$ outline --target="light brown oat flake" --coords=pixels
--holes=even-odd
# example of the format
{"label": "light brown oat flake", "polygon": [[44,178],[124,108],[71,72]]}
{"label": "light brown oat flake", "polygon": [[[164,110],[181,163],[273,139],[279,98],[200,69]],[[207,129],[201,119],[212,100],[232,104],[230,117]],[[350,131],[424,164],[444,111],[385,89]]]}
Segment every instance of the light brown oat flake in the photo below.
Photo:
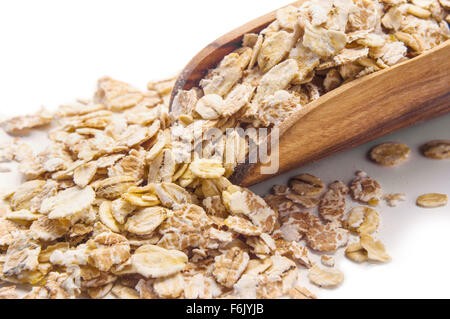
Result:
{"label": "light brown oat flake", "polygon": [[47,248],[41,251],[38,258],[40,264],[41,263],[45,263],[50,262],[50,257],[54,251],[59,250],[63,251],[71,249],[70,248],[70,244],[66,242],[61,242],[63,243],[55,243],[57,244],[47,246]]}
{"label": "light brown oat flake", "polygon": [[288,241],[300,241],[312,228],[319,227],[321,223],[319,218],[313,215],[306,212],[295,212],[284,222],[279,230],[283,238]]}
{"label": "light brown oat flake", "polygon": [[158,278],[155,282],[153,286],[154,290],[160,297],[165,298],[169,298],[171,299],[180,297],[184,291],[185,283],[183,276],[179,273],[168,277],[162,278]]}
{"label": "light brown oat flake", "polygon": [[299,195],[304,196],[318,196],[323,192],[325,188],[325,184],[317,177],[313,175],[309,174],[301,174],[291,179],[289,184],[292,190]]}
{"label": "light brown oat flake", "polygon": [[61,105],[59,106],[57,111],[57,115],[61,117],[69,117],[73,116],[82,115],[103,110],[106,108],[103,104],[90,104],[76,103],[72,103],[74,104]]}
{"label": "light brown oat flake", "polygon": [[215,120],[221,117],[225,108],[225,104],[223,98],[216,94],[210,94],[202,97],[197,103],[195,110],[201,117],[202,119],[209,120]]}
{"label": "light brown oat flake", "polygon": [[125,225],[125,229],[130,233],[142,236],[152,234],[155,229],[167,218],[167,213],[165,208],[159,207],[150,207],[152,208],[147,208],[137,211],[133,216],[129,217]]}
{"label": "light brown oat flake", "polygon": [[219,297],[222,293],[222,289],[217,283],[214,278],[209,275],[201,274],[203,273],[199,273],[189,278],[187,278],[185,282],[184,296],[188,299],[209,299]]}
{"label": "light brown oat flake", "polygon": [[332,69],[327,72],[327,73],[325,78],[323,82],[323,85],[326,91],[327,92],[331,91],[335,89],[340,86],[343,82],[343,81],[339,72],[337,69]]}
{"label": "light brown oat flake", "polygon": [[362,247],[361,243],[357,243],[349,244],[345,252],[346,257],[353,261],[358,263],[362,263],[367,261],[369,260],[367,251]]}
{"label": "light brown oat flake", "polygon": [[102,180],[97,181],[91,185],[96,192],[97,197],[104,198],[108,200],[114,200],[120,197],[125,193],[127,193],[128,189],[132,186],[134,186],[135,181],[133,177],[127,176],[117,176],[109,178]]}
{"label": "light brown oat flake", "polygon": [[21,116],[15,117],[0,123],[3,128],[7,133],[12,134],[20,134],[27,133],[26,130],[29,129],[44,126],[50,124],[53,119],[53,115],[45,110],[43,109],[37,113],[33,115]]}
{"label": "light brown oat flake", "polygon": [[344,278],[344,274],[340,271],[336,269],[332,268],[325,269],[321,268],[317,265],[314,265],[309,272],[309,278],[312,283],[320,287],[327,288],[332,288],[338,286],[343,282]]}
{"label": "light brown oat flake", "polygon": [[159,184],[155,184],[154,187],[155,194],[157,195],[163,206],[174,209],[179,207],[185,204],[193,203],[193,196],[189,194],[186,190],[179,186],[175,184],[171,183],[163,183]]}
{"label": "light brown oat flake", "polygon": [[318,225],[310,228],[306,234],[306,239],[309,246],[314,250],[321,252],[334,252],[341,247],[346,246],[348,239],[348,231],[332,224],[322,225]]}
{"label": "light brown oat flake", "polygon": [[411,149],[406,145],[407,144],[390,142],[391,143],[385,143],[377,146],[370,151],[370,158],[376,163],[383,166],[393,166],[398,165],[406,161],[411,153]]}
{"label": "light brown oat flake", "polygon": [[224,225],[225,225],[231,230],[237,233],[242,234],[248,236],[258,236],[262,234],[262,232],[259,228],[255,226],[248,220],[241,217],[235,216],[230,216],[224,221]]}
{"label": "light brown oat flake", "polygon": [[317,67],[317,70],[322,70],[343,65],[349,63],[356,61],[362,58],[367,57],[369,53],[369,49],[368,48],[364,48],[362,49],[343,49],[338,55],[334,56],[332,60],[323,63]]}
{"label": "light brown oat flake", "polygon": [[97,171],[97,167],[96,163],[87,163],[80,166],[74,170],[74,180],[75,184],[82,188],[86,187],[91,181],[94,177]]}
{"label": "light brown oat flake", "polygon": [[280,216],[283,216],[289,213],[294,204],[291,200],[287,199],[285,195],[267,195],[263,198],[269,206],[280,214]]}
{"label": "light brown oat flake", "polygon": [[321,201],[317,198],[307,196],[303,196],[295,194],[289,194],[285,197],[293,203],[307,209],[314,208],[318,206],[320,202]]}
{"label": "light brown oat flake", "polygon": [[[18,187],[16,189],[12,194],[10,198],[10,205],[13,210],[30,209],[31,205],[31,200],[40,193],[43,188],[46,182],[42,180],[32,180],[34,181],[29,181],[22,184]],[[35,212],[35,210],[32,211]]]}
{"label": "light brown oat flake", "polygon": [[158,94],[162,96],[170,94],[175,83],[176,80],[176,76],[171,78],[158,81],[152,81],[147,84],[147,89],[151,91],[153,90],[157,92],[158,92]]}
{"label": "light brown oat flake", "polygon": [[289,290],[289,296],[293,299],[301,299],[299,300],[308,299],[316,299],[318,298],[307,289],[299,286],[296,287]]}
{"label": "light brown oat flake", "polygon": [[238,52],[234,52],[228,55],[223,59],[218,68],[214,70],[205,78],[200,82],[200,86],[202,87],[205,94],[216,94],[224,97],[238,81],[242,76],[243,71],[249,63],[252,55],[252,49],[247,48]]}
{"label": "light brown oat flake", "polygon": [[92,246],[92,250],[88,252],[89,256],[89,260],[88,261],[90,265],[101,271],[106,272],[110,271],[113,266],[121,264],[127,261],[130,257],[130,246],[127,240],[124,236],[117,234],[109,232],[105,232],[96,236],[93,240]]}
{"label": "light brown oat flake", "polygon": [[346,204],[346,200],[343,194],[339,191],[335,191],[334,189],[330,189],[323,195],[320,201],[319,206],[319,212],[321,217],[325,220],[329,222],[341,222],[343,218],[345,212]]}
{"label": "light brown oat flake", "polygon": [[224,286],[230,288],[237,282],[247,267],[248,263],[250,259],[247,253],[243,251],[237,247],[233,247],[222,255],[215,258],[213,274],[217,281]]}
{"label": "light brown oat flake", "polygon": [[118,233],[120,233],[121,229],[121,225],[115,220],[112,214],[112,206],[111,202],[107,201],[103,201],[100,205],[98,213],[100,221],[108,228],[112,231]]}
{"label": "light brown oat flake", "polygon": [[272,210],[262,198],[253,193],[249,190],[245,190],[238,187],[231,186],[226,192],[225,190],[222,195],[224,203],[231,213],[236,215],[241,214],[247,216],[255,226],[259,227],[264,233],[272,233],[276,225],[278,216],[276,212]]}
{"label": "light brown oat flake", "polygon": [[339,192],[343,195],[348,195],[350,192],[350,190],[346,184],[341,181],[335,181],[329,185],[329,189],[334,191]]}
{"label": "light brown oat flake", "polygon": [[38,218],[43,215],[32,213],[27,210],[22,210],[18,211],[13,211],[15,212],[10,211],[6,213],[5,217],[6,219],[20,223],[25,223],[34,221],[38,219]]}
{"label": "light brown oat flake", "polygon": [[367,207],[358,207],[351,210],[347,219],[345,223],[347,228],[352,231],[356,232],[360,234],[369,234],[374,233],[378,229],[380,222],[380,218],[379,213],[375,210],[371,208]]}
{"label": "light brown oat flake", "polygon": [[206,212],[210,215],[222,218],[226,218],[229,215],[225,206],[222,201],[222,200],[221,196],[212,196],[214,197],[209,197],[203,200],[203,205],[205,208]]}
{"label": "light brown oat flake", "polygon": [[34,241],[30,240],[29,235],[23,232],[18,235],[10,245],[7,250],[4,263],[2,269],[2,273],[7,277],[18,276],[23,275],[36,270],[39,264],[38,259],[39,254],[41,250],[41,246]]}
{"label": "light brown oat flake", "polygon": [[127,84],[123,82],[118,81],[108,77],[104,77],[98,81],[98,89],[94,97],[94,103],[104,104],[108,109],[116,111],[121,111],[125,109],[130,108],[134,106],[140,102],[143,98],[143,94],[138,90]]}
{"label": "light brown oat flake", "polygon": [[345,46],[347,42],[347,37],[345,33],[340,31],[332,30],[328,30],[324,28],[311,25],[309,22],[305,21],[305,33],[303,39],[303,44],[317,54],[322,57],[330,57],[342,50]]}
{"label": "light brown oat flake", "polygon": [[261,101],[265,96],[269,96],[274,94],[278,91],[285,89],[295,77],[298,71],[298,63],[293,59],[288,59],[273,68],[262,77],[259,86],[258,86],[254,100]]}
{"label": "light brown oat flake", "polygon": [[361,245],[367,252],[368,259],[371,261],[378,262],[387,262],[391,260],[391,257],[386,253],[386,249],[381,241],[376,241],[372,236],[364,234],[363,233],[360,237],[361,241]]}
{"label": "light brown oat flake", "polygon": [[296,7],[292,6],[288,6],[286,7],[278,10],[277,13],[277,20],[281,28],[283,28],[289,30],[294,30],[297,23],[298,13],[299,9]]}
{"label": "light brown oat flake", "polygon": [[296,261],[308,268],[312,267],[312,263],[310,257],[309,252],[307,248],[294,241],[295,242],[291,242],[288,249],[289,249],[290,256]]}
{"label": "light brown oat flake", "polygon": [[280,62],[288,53],[292,49],[294,42],[291,34],[285,31],[281,31],[273,33],[266,36],[263,43],[257,60],[259,68],[265,73],[270,70]]}
{"label": "light brown oat flake", "polygon": [[433,141],[429,142],[422,146],[422,153],[428,158],[441,160],[450,158],[450,141],[448,140],[435,140],[437,141]]}
{"label": "light brown oat flake", "polygon": [[186,263],[188,259],[186,255],[180,251],[163,249],[163,248],[153,245],[146,245],[137,249],[131,257],[131,263],[138,273],[147,278],[155,278],[166,277],[178,273],[186,267]]}
{"label": "light brown oat flake", "polygon": [[219,178],[224,175],[225,171],[223,164],[216,160],[208,159],[197,159],[190,165],[190,169],[194,174],[195,176],[206,179]]}
{"label": "light brown oat flake", "polygon": [[403,193],[399,193],[395,194],[388,194],[384,196],[384,200],[387,202],[388,206],[392,207],[396,207],[400,205],[400,202],[404,202],[406,199],[407,195]]}
{"label": "light brown oat flake", "polygon": [[246,241],[246,244],[251,247],[251,252],[255,254],[258,257],[263,258],[266,256],[270,255],[272,251],[274,251],[276,248],[274,241],[270,237],[270,242],[265,241],[262,236],[258,237],[248,237]]}
{"label": "light brown oat flake", "polygon": [[448,202],[448,196],[445,194],[432,193],[430,194],[426,194],[419,197],[418,198],[416,202],[418,206],[425,208],[434,208],[446,206]]}
{"label": "light brown oat flake", "polygon": [[56,196],[45,199],[42,203],[40,210],[41,213],[48,214],[49,219],[69,219],[74,223],[81,218],[88,208],[89,209],[95,198],[95,194],[92,188],[88,187],[81,189],[77,187],[73,187],[63,191],[59,192]]}
{"label": "light brown oat flake", "polygon": [[351,193],[354,200],[369,204],[370,205],[377,206],[382,198],[383,194],[383,191],[380,184],[377,181],[370,177],[364,172],[358,172],[358,177],[353,180],[350,186]]}
{"label": "light brown oat flake", "polygon": [[14,159],[15,155],[14,156],[15,150],[15,143],[11,140],[7,140],[9,141],[3,142],[0,145],[0,163],[10,162]]}
{"label": "light brown oat flake", "polygon": [[118,199],[111,202],[111,213],[116,221],[120,224],[122,225],[126,222],[126,218],[136,210],[136,206],[133,205],[121,198]]}
{"label": "light brown oat flake", "polygon": [[42,216],[35,221],[31,224],[30,229],[32,231],[33,237],[45,241],[52,241],[60,238],[64,236],[68,232],[71,225],[70,220],[60,219],[61,220],[55,219],[50,219],[46,216]]}
{"label": "light brown oat flake", "polygon": [[335,258],[331,256],[323,255],[321,258],[321,263],[325,266],[330,267],[334,267],[335,265]]}
{"label": "light brown oat flake", "polygon": [[244,273],[244,274],[249,275],[259,275],[261,274],[273,265],[273,261],[269,258],[264,258],[266,259],[254,259],[250,260]]}

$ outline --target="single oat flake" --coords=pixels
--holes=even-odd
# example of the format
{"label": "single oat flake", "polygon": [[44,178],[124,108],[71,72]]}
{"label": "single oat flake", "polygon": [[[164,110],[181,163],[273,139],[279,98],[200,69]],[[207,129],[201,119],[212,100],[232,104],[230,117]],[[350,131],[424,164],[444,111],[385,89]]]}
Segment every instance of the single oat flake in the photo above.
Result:
{"label": "single oat flake", "polygon": [[393,142],[389,143],[385,143],[375,147],[371,150],[370,154],[370,158],[376,163],[383,166],[393,166],[398,165],[406,161],[411,153],[411,149],[405,144],[401,143],[396,143]]}
{"label": "single oat flake", "polygon": [[422,146],[422,151],[425,156],[432,159],[436,159],[441,160],[450,158],[450,140],[435,140],[437,141],[432,141]]}
{"label": "single oat flake", "polygon": [[416,202],[418,206],[425,208],[435,208],[439,207],[446,206],[448,202],[448,196],[445,194],[432,193],[430,194],[426,194],[419,197],[418,198]]}
{"label": "single oat flake", "polygon": [[320,287],[327,288],[332,288],[338,286],[343,282],[344,278],[344,274],[340,271],[336,269],[332,268],[324,269],[316,265],[310,269],[309,274],[309,278],[312,283]]}

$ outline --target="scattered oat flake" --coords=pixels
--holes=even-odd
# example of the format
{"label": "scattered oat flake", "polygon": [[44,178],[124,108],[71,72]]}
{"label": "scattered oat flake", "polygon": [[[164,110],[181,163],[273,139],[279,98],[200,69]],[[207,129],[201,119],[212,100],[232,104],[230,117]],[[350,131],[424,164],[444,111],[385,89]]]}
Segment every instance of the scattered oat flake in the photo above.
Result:
{"label": "scattered oat flake", "polygon": [[376,241],[372,236],[364,234],[360,235],[361,241],[361,245],[367,252],[368,259],[371,261],[380,262],[387,262],[391,260],[391,257],[387,254],[384,246],[382,242],[380,241]]}
{"label": "scattered oat flake", "polygon": [[338,286],[343,282],[344,276],[342,272],[336,269],[331,268],[325,269],[321,268],[317,265],[314,265],[309,271],[309,278],[312,283],[320,287],[326,288],[330,288]]}
{"label": "scattered oat flake", "polygon": [[446,159],[450,158],[450,140],[435,140],[437,141],[432,141],[422,146],[422,151],[425,156],[432,159],[437,159],[439,160]]}
{"label": "scattered oat flake", "polygon": [[384,200],[387,202],[388,206],[393,207],[397,207],[401,204],[400,203],[405,201],[407,196],[406,194],[402,193],[398,193],[394,194],[388,194],[384,196]]}
{"label": "scattered oat flake", "polygon": [[448,196],[445,194],[431,193],[429,194],[421,195],[417,200],[416,202],[418,206],[425,208],[434,208],[446,206],[448,202]]}
{"label": "scattered oat flake", "polygon": [[390,142],[391,143],[385,143],[377,146],[370,151],[370,158],[376,163],[383,166],[393,166],[398,165],[406,161],[411,153],[411,149],[406,145],[407,144]]}
{"label": "scattered oat flake", "polygon": [[378,230],[380,222],[380,218],[379,213],[375,210],[369,207],[358,207],[351,210],[348,217],[346,221],[346,225],[349,230],[354,231],[361,234],[369,234],[373,233]]}
{"label": "scattered oat flake", "polygon": [[334,252],[341,247],[345,246],[348,240],[348,231],[331,224],[325,225],[318,225],[313,227],[309,229],[306,235],[306,239],[309,246],[314,250],[322,252]]}
{"label": "scattered oat flake", "polygon": [[374,179],[368,176],[364,172],[360,172],[357,178],[353,180],[350,186],[351,193],[354,200],[360,201],[374,206],[378,205],[383,195],[383,191],[380,184]]}
{"label": "scattered oat flake", "polygon": [[331,256],[323,255],[321,258],[321,263],[325,266],[330,267],[334,267],[335,265],[335,258]]}
{"label": "scattered oat flake", "polygon": [[319,212],[321,217],[325,220],[330,222],[337,221],[341,221],[344,215],[346,206],[346,200],[343,193],[340,192],[333,189],[330,189],[323,195],[320,201],[319,206]]}
{"label": "scattered oat flake", "polygon": [[39,127],[49,124],[53,120],[53,115],[43,109],[37,113],[33,115],[21,116],[15,117],[1,123],[1,125],[6,132],[10,134],[18,134],[23,132],[28,129]]}

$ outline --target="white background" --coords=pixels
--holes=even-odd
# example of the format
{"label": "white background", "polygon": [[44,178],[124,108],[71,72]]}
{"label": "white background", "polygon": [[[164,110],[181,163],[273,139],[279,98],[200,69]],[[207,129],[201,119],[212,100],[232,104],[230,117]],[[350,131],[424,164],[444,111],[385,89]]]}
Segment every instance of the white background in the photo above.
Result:
{"label": "white background", "polygon": [[[0,117],[33,112],[43,105],[51,109],[63,103],[91,96],[98,78],[106,74],[144,89],[147,81],[172,76],[182,69],[192,56],[210,42],[233,28],[292,1],[243,0],[147,1],[128,0],[116,1],[85,1],[16,0],[0,1]],[[407,163],[397,168],[381,168],[366,160],[366,152],[379,141],[368,144],[314,164],[256,187],[256,191],[264,195],[273,183],[286,183],[289,176],[299,172],[315,173],[329,183],[337,179],[349,181],[357,169],[364,169],[380,181],[387,192],[406,192],[409,200],[398,208],[379,207],[383,217],[382,230],[378,236],[386,245],[394,260],[386,265],[357,265],[343,258],[338,258],[337,267],[344,271],[346,280],[340,288],[332,290],[313,289],[321,298],[450,298],[450,267],[450,210],[449,206],[440,209],[426,210],[415,207],[414,202],[417,196],[429,192],[450,193],[450,160],[434,161],[423,158],[418,151],[420,144],[436,138],[450,139],[450,114],[439,119],[393,134],[380,141],[396,140],[408,143],[413,149],[412,157]],[[18,176],[4,173],[0,178],[0,184],[7,185],[18,182]],[[301,272],[302,280],[307,285],[306,272]]]}

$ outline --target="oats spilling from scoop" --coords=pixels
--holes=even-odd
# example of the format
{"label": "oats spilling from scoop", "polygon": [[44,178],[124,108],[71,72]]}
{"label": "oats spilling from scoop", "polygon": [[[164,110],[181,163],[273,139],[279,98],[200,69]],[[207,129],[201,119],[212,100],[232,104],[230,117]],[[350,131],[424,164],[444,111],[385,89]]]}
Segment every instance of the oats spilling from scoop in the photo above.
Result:
{"label": "oats spilling from scoop", "polygon": [[[316,176],[305,174],[293,177],[288,186],[275,186],[272,193],[264,199],[247,189],[232,185],[228,179],[248,152],[247,140],[238,134],[240,128],[279,127],[294,113],[321,96],[345,83],[409,59],[447,40],[449,36],[447,6],[435,0],[423,2],[361,0],[310,0],[298,8],[290,6],[279,11],[276,20],[258,34],[246,34],[241,47],[224,58],[200,83],[200,87],[178,93],[169,112],[168,105],[175,78],[148,83],[146,92],[109,77],[101,78],[93,98],[62,106],[54,113],[43,111],[33,115],[16,117],[2,123],[2,127],[10,134],[23,134],[36,127],[49,126],[49,146],[37,153],[18,139],[0,145],[0,162],[16,161],[26,182],[4,193],[4,203],[0,208],[0,281],[13,284],[1,289],[0,298],[17,298],[15,285],[28,284],[35,286],[22,298],[28,299],[92,297],[101,298],[112,295],[124,299],[151,298],[278,298],[315,299],[315,295],[305,288],[298,271],[309,272],[310,282],[321,287],[336,287],[344,281],[344,274],[333,267],[336,262],[332,254],[342,248],[350,260],[384,262],[391,260],[383,244],[370,235],[380,227],[380,216],[373,208],[359,207],[346,216],[349,194],[357,202],[376,206],[384,196],[380,183],[361,171],[349,186],[339,180],[328,186]],[[405,147],[386,145],[374,153],[374,160],[387,165],[395,164],[410,153]],[[231,130],[230,138],[206,138],[199,143],[193,132],[197,129],[204,133],[213,128],[223,131]],[[441,141],[427,146],[424,154],[429,157],[446,157],[446,143]],[[233,160],[224,162],[214,146],[225,143],[225,154]],[[440,196],[420,200],[428,206],[444,202]],[[313,258],[323,253],[322,262],[327,268],[320,268]],[[348,245],[349,238],[356,235],[360,238],[358,243]],[[231,144],[239,145],[237,154],[229,154]],[[199,144],[203,144],[202,152],[212,156],[198,157]]]}
{"label": "oats spilling from scoop", "polygon": [[[446,41],[450,35],[448,24],[444,21],[448,8],[438,1],[407,1],[347,0],[336,2],[332,0],[313,0],[304,2],[300,7],[289,6],[278,11],[276,20],[258,34],[246,34],[242,47],[226,56],[216,68],[209,71],[198,87],[188,91],[181,91],[175,100],[173,118],[181,120],[186,115],[207,121],[217,121],[229,124],[233,118],[243,127],[282,127],[285,120],[309,103],[326,93],[350,81],[384,69],[409,59]],[[372,151],[373,160],[382,165],[397,165],[406,159],[411,151],[405,144],[393,143],[380,146]]]}

